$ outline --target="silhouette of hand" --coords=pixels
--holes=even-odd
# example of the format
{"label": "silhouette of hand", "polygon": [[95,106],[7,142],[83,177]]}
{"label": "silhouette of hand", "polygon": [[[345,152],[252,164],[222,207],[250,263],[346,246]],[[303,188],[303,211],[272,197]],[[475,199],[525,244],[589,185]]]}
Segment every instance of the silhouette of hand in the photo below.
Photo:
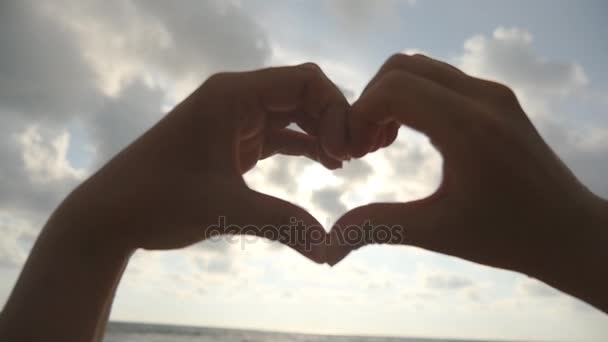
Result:
{"label": "silhouette of hand", "polygon": [[[307,228],[325,236],[322,226],[306,211],[288,202],[248,189],[241,175],[254,167],[257,161],[277,153],[309,157],[332,169],[338,167],[348,156],[345,139],[346,115],[349,104],[335,85],[312,63],[297,66],[264,69],[248,72],[216,74],[154,126],[75,190],[66,200],[56,215],[74,215],[79,224],[73,226],[87,227],[87,235],[109,241],[114,245],[127,248],[168,249],[186,246],[208,237],[208,227],[218,223],[218,218],[225,217],[226,223],[245,227],[288,224],[291,218],[302,221]],[[325,245],[319,243],[308,250],[290,239],[284,242],[316,262],[325,262]],[[306,133],[286,129],[287,124],[296,122]],[[261,234],[260,230],[250,229],[249,234]]]}
{"label": "silhouette of hand", "polygon": [[449,65],[421,55],[408,56],[399,54],[392,57],[385,63],[350,110],[349,119],[352,153],[357,158],[395,139],[394,124],[409,126],[427,135],[443,157],[443,181],[436,193],[427,198],[407,203],[375,203],[355,208],[340,218],[332,230],[332,242],[328,250],[328,262],[335,265],[352,250],[361,247],[365,242],[354,245],[338,244],[337,235],[344,236],[348,225],[362,225],[369,220],[372,225],[401,225],[404,229],[402,238],[391,243],[412,245],[492,266],[515,270],[533,275],[558,273],[563,268],[583,269],[591,271],[583,274],[597,274],[602,258],[592,261],[577,257],[585,248],[571,248],[575,246],[588,246],[596,251],[598,233],[589,229],[601,210],[598,198],[581,185],[541,138],[520,106],[513,92],[504,85],[471,77]]}

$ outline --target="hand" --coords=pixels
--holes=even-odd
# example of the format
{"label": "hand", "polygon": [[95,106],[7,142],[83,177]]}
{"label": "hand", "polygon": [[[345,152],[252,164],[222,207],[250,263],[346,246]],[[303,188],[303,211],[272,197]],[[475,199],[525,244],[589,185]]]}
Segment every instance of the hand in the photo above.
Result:
{"label": "hand", "polygon": [[[209,235],[209,226],[217,224],[219,216],[224,216],[227,224],[259,228],[265,225],[280,226],[295,218],[308,227],[307,233],[325,237],[325,232],[319,223],[304,210],[288,202],[250,190],[243,181],[242,174],[252,168],[258,160],[277,153],[310,157],[330,168],[337,168],[348,156],[345,139],[347,102],[341,93],[313,63],[299,66],[267,69],[249,72],[220,74],[213,76],[158,123],[115,157],[68,196],[50,217],[32,249],[15,287],[0,316],[0,340],[38,341],[101,341],[115,291],[132,252],[137,248],[158,249],[178,248],[200,241]],[[317,262],[325,262],[325,245],[277,239]],[[293,121],[309,134],[298,133],[284,128]],[[246,232],[260,235],[260,229]]]}
{"label": "hand", "polygon": [[407,203],[376,203],[357,208],[344,215],[332,230],[332,246],[328,251],[328,263],[335,264],[352,250],[361,247],[363,243],[353,246],[336,246],[338,232],[344,237],[344,230],[351,225],[361,225],[370,220],[372,225],[401,225],[404,229],[403,238],[392,242],[412,245],[492,266],[514,270],[538,277],[565,291],[585,299],[591,299],[592,288],[608,283],[605,267],[600,264],[606,260],[605,249],[608,243],[605,226],[598,229],[598,222],[606,223],[607,205],[583,186],[543,141],[520,106],[513,92],[504,85],[471,77],[449,65],[421,55],[395,55],[387,61],[351,108],[349,119],[352,153],[356,158],[394,140],[394,124],[407,125],[427,135],[443,157],[443,181],[436,193],[425,199]]}
{"label": "hand", "polygon": [[[76,218],[79,223],[70,225],[86,230],[86,235],[128,248],[167,249],[184,247],[207,237],[205,228],[218,223],[218,218],[223,215],[229,225],[286,225],[291,217],[303,221],[306,226],[325,232],[320,224],[304,210],[290,203],[249,189],[241,176],[256,165],[257,161],[277,153],[310,157],[333,169],[339,167],[348,156],[345,143],[346,114],[349,104],[335,85],[313,64],[275,68],[239,73],[223,73],[214,75],[163,119],[73,192],[54,215]],[[325,245],[315,245],[307,252],[303,247],[290,242],[290,246],[317,262],[325,262]],[[287,125],[295,122],[309,134],[286,129]]]}

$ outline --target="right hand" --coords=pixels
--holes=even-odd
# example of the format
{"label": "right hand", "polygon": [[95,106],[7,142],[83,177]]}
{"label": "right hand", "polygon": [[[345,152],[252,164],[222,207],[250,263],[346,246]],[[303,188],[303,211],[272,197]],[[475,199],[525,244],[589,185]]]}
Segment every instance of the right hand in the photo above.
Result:
{"label": "right hand", "polygon": [[[606,281],[606,273],[602,275],[598,249],[605,249],[608,245],[604,228],[601,233],[593,231],[594,222],[600,219],[606,204],[583,186],[545,143],[520,106],[513,92],[504,85],[471,77],[454,67],[421,55],[400,55],[390,57],[352,107],[349,117],[352,155],[358,157],[391,143],[395,137],[395,124],[409,126],[427,135],[443,157],[443,180],[437,191],[428,198],[407,203],[375,203],[356,208],[346,214],[336,223],[334,235],[350,225],[360,225],[369,219],[372,225],[400,225],[404,227],[404,238],[393,242],[412,245],[492,266],[514,270],[537,276],[551,275],[543,278],[555,282],[551,277],[567,268],[580,271],[580,277],[590,276],[580,281],[592,281],[597,273]],[[328,250],[328,262],[334,264],[364,243],[353,246],[334,246]]]}

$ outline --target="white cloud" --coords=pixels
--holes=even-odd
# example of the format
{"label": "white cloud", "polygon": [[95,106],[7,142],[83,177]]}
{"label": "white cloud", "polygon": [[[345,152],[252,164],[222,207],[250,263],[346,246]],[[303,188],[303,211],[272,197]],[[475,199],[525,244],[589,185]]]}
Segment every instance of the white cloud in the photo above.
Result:
{"label": "white cloud", "polygon": [[325,5],[333,16],[337,18],[338,22],[345,30],[357,33],[379,26],[389,25],[391,27],[399,23],[399,18],[397,14],[400,10],[399,6],[405,3],[410,6],[414,6],[417,0],[409,0],[402,2],[395,0],[377,0],[373,1],[359,0],[336,0],[325,3]]}
{"label": "white cloud", "polygon": [[328,215],[327,217],[331,220],[336,220],[343,214],[347,211],[347,207],[344,204],[339,198],[343,195],[345,189],[340,187],[333,188],[325,188],[314,192],[312,196],[312,202],[320,209]]}
{"label": "white cloud", "polygon": [[608,146],[608,127],[587,126],[579,130],[575,130],[569,134],[571,143],[574,145],[573,147],[578,150],[590,153],[596,152],[600,152]]}
{"label": "white cloud", "polygon": [[[35,183],[44,183],[58,181],[69,179],[78,181],[83,179],[86,170],[74,168],[68,159],[67,154],[70,142],[70,136],[68,132],[64,131],[54,138],[50,139],[45,139],[41,134],[39,127],[35,126],[31,126],[17,136],[22,148],[22,156],[26,171]],[[51,140],[50,142],[45,140]]]}
{"label": "white cloud", "polygon": [[424,279],[425,285],[427,288],[435,290],[458,290],[471,287],[473,285],[473,281],[469,278],[465,276],[457,274],[449,273],[434,273],[430,274],[427,274]]}
{"label": "white cloud", "polygon": [[[5,52],[0,59],[0,160],[0,209],[14,216],[26,211],[39,230],[40,218],[46,217],[68,191],[93,170],[74,167],[68,157],[71,148],[82,148],[84,153],[91,153],[82,146],[93,146],[96,154],[92,167],[97,167],[134,139],[161,116],[161,107],[169,100],[167,91],[178,97],[189,92],[211,73],[223,69],[239,70],[261,67],[270,55],[265,33],[236,2],[211,1],[202,3],[194,1],[179,7],[163,2],[138,1],[82,2],[66,0],[60,3],[41,3],[25,1],[5,5],[0,13],[0,35]],[[7,234],[2,238],[9,246],[14,243],[14,235]],[[78,128],[78,146],[74,146],[72,127]]]}
{"label": "white cloud", "polygon": [[83,171],[71,165],[67,158],[71,134],[66,127],[77,117],[82,118],[95,109],[101,97],[94,85],[94,74],[87,64],[81,57],[75,37],[39,10],[35,3],[27,1],[5,4],[0,12],[0,39],[3,43],[3,53],[0,59],[0,162],[0,210],[10,211],[17,215],[32,215],[38,224],[39,217],[46,217],[62,198],[83,176]]}
{"label": "white cloud", "polygon": [[85,55],[96,71],[106,92],[115,94],[125,82],[140,77],[170,85],[172,90],[179,99],[184,96],[211,74],[220,71],[237,71],[261,67],[271,55],[265,32],[236,2],[212,1],[183,1],[179,6],[165,1],[121,1],[87,2],[64,0],[62,4],[50,3],[45,6],[46,10],[77,33]]}
{"label": "white cloud", "polygon": [[36,235],[36,231],[31,225],[31,220],[24,217],[20,217],[14,213],[0,211],[0,267],[19,267],[24,261]]}
{"label": "white cloud", "polygon": [[559,291],[539,281],[532,278],[525,278],[521,279],[516,288],[517,293],[527,296],[534,297],[555,297],[560,295]]}
{"label": "white cloud", "polygon": [[588,77],[579,64],[548,60],[539,56],[533,48],[533,37],[528,31],[518,28],[509,28],[499,27],[493,33],[492,37],[486,37],[482,35],[473,36],[464,43],[464,53],[459,59],[459,65],[465,71],[473,75],[501,81],[513,87],[536,94],[547,95],[569,95],[590,83]]}

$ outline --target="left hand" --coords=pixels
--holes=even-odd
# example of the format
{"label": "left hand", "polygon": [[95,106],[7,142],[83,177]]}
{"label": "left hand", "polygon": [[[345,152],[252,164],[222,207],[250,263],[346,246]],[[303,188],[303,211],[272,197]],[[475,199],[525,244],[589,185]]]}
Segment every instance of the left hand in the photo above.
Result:
{"label": "left hand", "polygon": [[[349,104],[335,85],[313,64],[307,63],[299,66],[271,68],[247,72],[223,73],[212,76],[205,83],[152,128],[121,152],[79,187],[67,198],[53,216],[71,220],[69,226],[85,231],[85,236],[122,248],[171,249],[189,245],[208,237],[207,227],[217,224],[219,217],[224,216],[227,223],[241,226],[288,225],[291,217],[302,222],[319,236],[325,236],[325,230],[311,215],[296,205],[249,189],[241,176],[254,167],[257,161],[277,153],[308,157],[319,161],[328,168],[337,168],[348,156],[345,139],[346,114]],[[325,244],[314,245],[310,251],[295,241],[281,241],[317,262],[325,262]],[[287,125],[295,122],[308,133],[302,133],[286,129]],[[248,233],[261,234],[261,229]]]}

